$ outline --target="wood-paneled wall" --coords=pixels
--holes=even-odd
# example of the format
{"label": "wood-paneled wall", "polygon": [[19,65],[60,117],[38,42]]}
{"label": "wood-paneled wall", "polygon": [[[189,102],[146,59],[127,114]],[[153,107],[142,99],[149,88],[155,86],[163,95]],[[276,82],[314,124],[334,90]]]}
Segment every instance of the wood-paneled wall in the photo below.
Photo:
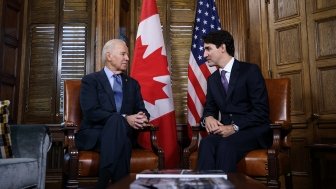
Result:
{"label": "wood-paneled wall", "polygon": [[0,64],[0,100],[6,99],[11,101],[10,108],[10,122],[17,122],[17,116],[19,108],[18,103],[19,105],[20,74],[21,68],[20,64],[21,54],[22,30],[23,24],[22,20],[23,10],[24,1],[18,0],[2,0],[0,3]]}
{"label": "wood-paneled wall", "polygon": [[[292,163],[295,188],[311,188],[310,167],[309,163],[310,159],[306,145],[313,142],[321,142],[336,143],[336,110],[334,105],[336,101],[335,69],[336,43],[334,35],[336,30],[336,0],[249,0],[217,0],[216,3],[223,28],[231,32],[235,38],[236,58],[260,65],[264,77],[289,77],[292,81],[292,120],[294,124],[291,141],[293,145],[292,152]],[[28,52],[22,40],[28,37],[25,28],[27,23],[23,19],[29,17],[28,11],[29,7],[25,0],[0,0],[0,7],[0,99],[12,99],[11,115],[14,121],[20,123],[24,114],[23,98],[25,94],[23,90],[24,77],[27,73],[25,67],[25,57]],[[196,1],[184,0],[157,0],[166,46],[168,58],[172,74],[172,80],[177,121],[181,129],[186,122],[186,103],[187,69]],[[92,4],[91,17],[92,17],[90,38],[95,42],[89,47],[90,59],[89,72],[101,69],[101,48],[108,39],[119,37],[121,33],[119,28],[125,28],[124,32],[128,38],[128,44],[132,53],[140,14],[141,0],[94,0]],[[182,134],[180,140],[186,135]]]}

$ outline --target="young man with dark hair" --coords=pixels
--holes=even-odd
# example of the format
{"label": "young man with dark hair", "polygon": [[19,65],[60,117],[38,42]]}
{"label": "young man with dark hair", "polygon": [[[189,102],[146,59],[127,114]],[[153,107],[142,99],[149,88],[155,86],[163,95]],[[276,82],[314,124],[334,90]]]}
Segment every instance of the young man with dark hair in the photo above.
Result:
{"label": "young man with dark hair", "polygon": [[201,140],[199,150],[198,169],[203,170],[220,169],[228,173],[236,171],[236,165],[244,156],[249,151],[260,148],[266,148],[270,146],[272,142],[272,132],[269,126],[269,114],[268,97],[264,79],[257,65],[239,61],[234,58],[234,40],[231,34],[227,31],[219,30],[210,33],[203,38],[204,42],[204,55],[209,66],[216,66],[218,69],[208,78],[207,85],[207,89],[206,102],[201,122],[206,129],[209,135]]}

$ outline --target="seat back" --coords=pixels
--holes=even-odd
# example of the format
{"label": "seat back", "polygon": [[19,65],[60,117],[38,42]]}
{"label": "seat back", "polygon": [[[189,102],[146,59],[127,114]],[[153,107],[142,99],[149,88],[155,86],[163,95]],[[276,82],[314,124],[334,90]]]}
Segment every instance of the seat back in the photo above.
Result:
{"label": "seat back", "polygon": [[64,80],[64,121],[66,122],[73,123],[75,127],[76,126],[77,126],[77,130],[79,129],[82,115],[79,98],[80,94],[80,90],[81,80]]}
{"label": "seat back", "polygon": [[275,79],[265,79],[269,100],[269,110],[270,110],[269,114],[271,122],[274,123],[278,121],[283,121],[289,123],[290,121],[290,82],[289,78],[279,78]]}
{"label": "seat back", "polygon": [[[265,79],[269,100],[269,115],[271,122],[271,123],[276,124],[274,123],[284,122],[281,127],[287,127],[290,125],[291,121],[290,115],[291,109],[291,90],[290,79],[288,78],[278,78],[274,79]],[[291,146],[290,141],[288,135],[289,132],[282,132],[281,135],[281,145],[288,148]]]}

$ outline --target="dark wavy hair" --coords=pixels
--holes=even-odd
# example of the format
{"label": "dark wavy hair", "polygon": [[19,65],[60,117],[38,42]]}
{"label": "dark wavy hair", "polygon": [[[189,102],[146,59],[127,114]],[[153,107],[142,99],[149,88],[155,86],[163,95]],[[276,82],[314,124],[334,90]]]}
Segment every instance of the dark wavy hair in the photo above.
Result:
{"label": "dark wavy hair", "polygon": [[222,30],[216,30],[208,33],[207,35],[203,36],[203,39],[204,43],[209,43],[213,44],[218,48],[223,44],[225,44],[226,48],[226,50],[230,56],[234,57],[234,53],[235,49],[234,44],[234,40],[232,36],[228,31]]}

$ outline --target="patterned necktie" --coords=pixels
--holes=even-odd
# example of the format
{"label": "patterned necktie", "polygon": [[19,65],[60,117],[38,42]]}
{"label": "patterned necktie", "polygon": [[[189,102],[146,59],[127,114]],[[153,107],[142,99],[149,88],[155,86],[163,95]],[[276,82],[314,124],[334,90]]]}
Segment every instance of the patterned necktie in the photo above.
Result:
{"label": "patterned necktie", "polygon": [[121,76],[119,74],[115,74],[113,75],[114,79],[113,89],[114,93],[114,97],[116,105],[117,111],[120,112],[122,101],[123,100],[122,85]]}
{"label": "patterned necktie", "polygon": [[227,79],[225,75],[227,72],[224,70],[222,70],[221,73],[221,81],[223,85],[225,92],[227,92],[228,88],[228,84],[229,84]]}

